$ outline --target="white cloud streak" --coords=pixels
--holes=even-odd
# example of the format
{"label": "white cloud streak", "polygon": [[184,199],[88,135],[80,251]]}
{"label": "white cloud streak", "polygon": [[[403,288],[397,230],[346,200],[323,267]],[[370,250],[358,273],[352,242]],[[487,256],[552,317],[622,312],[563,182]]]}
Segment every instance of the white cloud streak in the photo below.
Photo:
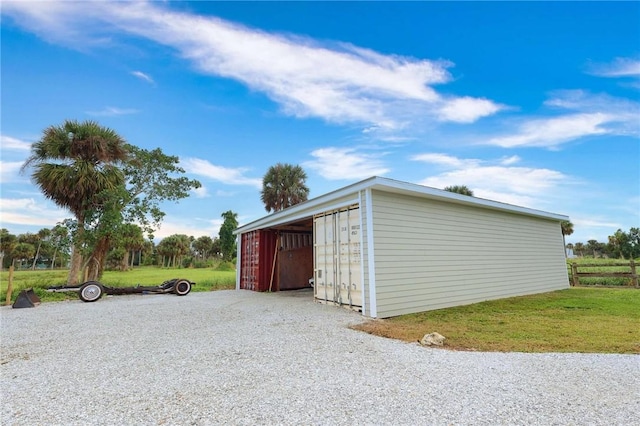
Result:
{"label": "white cloud streak", "polygon": [[302,163],[303,167],[313,170],[323,177],[329,180],[345,180],[367,178],[373,176],[382,176],[389,172],[389,169],[385,167],[380,159],[375,155],[356,152],[354,148],[341,148],[330,147],[313,150],[310,154],[316,159]]}
{"label": "white cloud streak", "polygon": [[140,71],[132,71],[130,74],[136,77],[153,85],[155,84],[155,81],[148,75]]}
{"label": "white cloud streak", "polygon": [[32,198],[10,199],[4,198],[0,200],[0,222],[4,225],[9,224],[35,226],[40,226],[50,228],[52,223],[54,224],[61,221],[70,216],[70,213],[47,204],[39,202]]}
{"label": "white cloud streak", "polygon": [[591,64],[588,68],[588,73],[596,76],[613,78],[622,77],[640,77],[640,60],[630,58],[618,57],[613,62],[606,64]]}
{"label": "white cloud streak", "polygon": [[552,109],[554,114],[559,110],[566,110],[570,111],[558,116],[526,119],[517,124],[515,130],[509,134],[489,138],[481,143],[507,148],[522,147],[526,146],[554,148],[565,143],[589,136],[602,135],[620,135],[636,137],[640,137],[640,103],[625,99],[621,99],[602,94],[593,94],[580,90],[553,91],[552,96],[544,105]]}
{"label": "white cloud streak", "polygon": [[9,162],[0,160],[0,183],[4,183],[13,182],[19,180],[19,173],[22,166],[24,162]]}
{"label": "white cloud streak", "polygon": [[572,183],[572,179],[560,172],[544,168],[515,167],[508,164],[520,161],[519,157],[512,157],[495,161],[484,161],[476,159],[461,159],[443,154],[429,153],[413,156],[412,160],[436,165],[448,169],[441,173],[422,180],[420,184],[437,188],[455,185],[467,185],[473,192],[476,197],[489,199],[527,207],[538,208],[544,198],[556,190],[559,186]]}
{"label": "white cloud streak", "polygon": [[86,111],[86,115],[97,116],[115,116],[135,114],[141,112],[136,109],[124,108],[120,108],[107,106],[103,110],[95,111]]}
{"label": "white cloud streak", "polygon": [[29,151],[31,148],[31,143],[23,141],[19,139],[10,136],[4,135],[0,135],[0,145],[3,151],[5,150],[22,151]]}
{"label": "white cloud streak", "polygon": [[206,160],[195,158],[180,159],[180,163],[187,173],[200,176],[231,185],[246,185],[258,188],[262,188],[262,179],[245,177],[244,173],[248,170],[245,168],[238,168],[234,169],[215,165]]}
{"label": "white cloud streak", "polygon": [[312,39],[286,34],[269,33],[219,19],[174,11],[158,3],[146,2],[125,3],[121,2],[70,2],[46,7],[48,13],[43,13],[39,5],[26,2],[8,4],[3,10],[24,27],[50,39],[73,45],[90,36],[87,45],[102,44],[106,34],[115,35],[119,32],[138,35],[175,49],[203,73],[238,80],[254,90],[262,92],[279,104],[285,113],[297,117],[318,117],[333,123],[356,123],[368,128],[378,128],[382,133],[398,130],[429,116],[432,121],[472,122],[500,111],[504,107],[487,99],[467,97],[441,96],[432,86],[449,82],[451,77],[447,69],[453,65],[449,62],[385,55],[346,43],[321,43]]}

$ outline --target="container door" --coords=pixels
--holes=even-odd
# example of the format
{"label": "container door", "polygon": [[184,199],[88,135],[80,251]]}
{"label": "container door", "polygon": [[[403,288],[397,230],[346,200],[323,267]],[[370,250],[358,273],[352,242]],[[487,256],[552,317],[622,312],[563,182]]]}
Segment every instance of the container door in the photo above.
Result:
{"label": "container door", "polygon": [[314,237],[315,241],[314,248],[315,252],[314,269],[314,295],[316,299],[333,302],[336,300],[335,291],[335,251],[334,226],[332,215],[325,215],[314,218]]}
{"label": "container door", "polygon": [[358,208],[351,208],[327,213],[314,218],[315,258],[314,280],[315,286],[314,292],[316,299],[339,304],[357,307],[362,307],[361,269],[360,254],[360,216]]}

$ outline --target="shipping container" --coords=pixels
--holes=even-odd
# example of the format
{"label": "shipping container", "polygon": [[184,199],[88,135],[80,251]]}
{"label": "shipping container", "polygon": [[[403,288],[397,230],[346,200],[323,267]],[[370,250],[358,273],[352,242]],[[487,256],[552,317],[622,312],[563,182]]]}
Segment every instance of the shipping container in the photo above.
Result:
{"label": "shipping container", "polygon": [[349,208],[321,214],[314,216],[315,256],[314,283],[314,295],[317,300],[355,307],[362,307],[362,291],[360,237],[360,208]]}

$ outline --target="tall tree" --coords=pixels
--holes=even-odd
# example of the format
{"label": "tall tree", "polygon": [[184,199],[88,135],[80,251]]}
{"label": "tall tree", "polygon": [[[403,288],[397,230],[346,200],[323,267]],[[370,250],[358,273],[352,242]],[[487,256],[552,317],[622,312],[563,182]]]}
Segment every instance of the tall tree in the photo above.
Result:
{"label": "tall tree", "polygon": [[193,247],[196,255],[200,257],[203,261],[209,258],[213,248],[213,239],[208,236],[201,236],[193,242]]}
{"label": "tall tree", "polygon": [[98,280],[101,276],[106,262],[107,252],[113,243],[113,238],[120,232],[118,228],[124,223],[137,223],[151,238],[153,231],[160,225],[165,213],[159,208],[162,201],[176,201],[189,196],[189,190],[201,187],[200,182],[181,176],[186,171],[179,166],[179,157],[164,154],[161,149],[146,150],[128,144],[129,159],[122,167],[125,178],[124,184],[112,191],[106,191],[101,194],[103,199],[96,209],[92,210],[92,219],[95,223],[95,247],[91,255],[93,261],[89,263],[88,279]]}
{"label": "tall tree", "polygon": [[45,240],[51,236],[51,230],[46,228],[42,228],[36,235],[37,235],[37,247],[35,255],[33,261],[32,266],[32,270],[35,270],[36,264],[41,252],[42,244]]}
{"label": "tall tree", "polygon": [[565,248],[565,258],[567,254],[566,251],[566,243],[565,236],[570,235],[574,232],[574,226],[572,222],[568,221],[562,221],[561,224],[561,231],[563,239],[563,245]]}
{"label": "tall tree", "polygon": [[3,268],[5,265],[4,263],[5,257],[10,264],[11,262],[12,251],[18,243],[17,237],[9,232],[7,229],[3,228],[0,231],[0,264]]}
{"label": "tall tree", "polygon": [[70,240],[69,239],[69,230],[64,226],[58,223],[51,231],[51,240],[54,247],[54,251],[51,262],[51,269],[55,268],[55,263],[57,254],[59,253],[63,254],[69,247]]}
{"label": "tall tree", "polygon": [[444,188],[444,190],[450,192],[468,196],[474,196],[473,191],[466,186],[464,185],[454,185],[452,186],[448,186]]}
{"label": "tall tree", "polygon": [[219,232],[219,236],[220,246],[224,261],[233,259],[236,253],[236,238],[233,234],[233,231],[238,227],[237,214],[230,210],[221,215],[224,220]]}
{"label": "tall tree", "polygon": [[135,254],[131,256],[131,267],[133,267],[133,258],[134,260],[136,250],[140,250],[144,247],[145,242],[142,230],[138,225],[127,223],[120,228],[119,245],[124,249],[120,268],[123,271],[129,269],[129,256],[132,250]]}
{"label": "tall tree", "polygon": [[124,175],[118,166],[128,158],[128,151],[124,139],[114,131],[90,120],[82,122],[67,120],[62,125],[49,127],[44,130],[42,138],[31,146],[31,154],[22,167],[23,171],[29,167],[33,169],[31,178],[45,196],[61,207],[68,209],[74,215],[77,225],[73,238],[73,249],[71,266],[67,281],[69,285],[77,285],[82,264],[82,249],[86,217],[89,210],[95,208],[96,196],[104,191],[114,190],[124,183]]}
{"label": "tall tree", "polygon": [[299,165],[283,164],[279,163],[274,166],[271,166],[263,178],[263,187],[261,193],[261,199],[265,206],[266,212],[276,212],[296,204],[306,201],[309,194],[309,189],[305,183],[307,176],[304,170]]}
{"label": "tall tree", "polygon": [[22,242],[17,244],[16,244],[12,251],[13,262],[14,266],[16,260],[20,261],[20,268],[24,261],[28,261],[33,257],[35,253],[35,249],[34,245],[29,243]]}

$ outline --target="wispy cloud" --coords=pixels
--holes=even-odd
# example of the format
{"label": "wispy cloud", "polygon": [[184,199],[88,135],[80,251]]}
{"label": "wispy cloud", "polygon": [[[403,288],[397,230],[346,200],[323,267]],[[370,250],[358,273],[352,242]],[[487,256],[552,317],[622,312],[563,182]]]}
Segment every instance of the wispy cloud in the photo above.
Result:
{"label": "wispy cloud", "polygon": [[31,148],[31,143],[23,141],[19,139],[10,136],[4,135],[0,135],[0,145],[3,151],[5,150],[24,151],[29,151]]}
{"label": "wispy cloud", "polygon": [[206,187],[204,185],[198,188],[190,190],[195,196],[197,198],[207,198],[210,196]]}
{"label": "wispy cloud", "polygon": [[270,33],[216,18],[175,11],[160,3],[140,1],[131,3],[91,2],[68,2],[63,5],[49,6],[46,13],[37,5],[26,2],[10,3],[2,10],[22,25],[44,37],[72,45],[88,38],[104,39],[105,35],[117,36],[121,32],[138,35],[175,49],[203,73],[238,80],[254,90],[262,92],[281,106],[284,113],[297,117],[318,117],[333,123],[354,123],[386,133],[399,130],[425,120],[470,123],[500,111],[503,106],[488,99],[465,96],[442,96],[432,86],[452,81],[448,69],[454,65],[447,61],[387,55],[346,43],[330,43],[288,34]]}
{"label": "wispy cloud", "polygon": [[360,179],[375,176],[380,176],[389,172],[389,169],[385,167],[380,159],[380,154],[369,154],[358,152],[352,148],[341,148],[330,147],[313,150],[311,154],[315,159],[303,163],[303,166],[315,171],[325,178],[331,180]]}
{"label": "wispy cloud", "polygon": [[6,183],[14,181],[20,178],[18,178],[20,170],[24,162],[9,162],[0,160],[0,183]]}
{"label": "wispy cloud", "polygon": [[155,85],[155,81],[148,75],[140,71],[132,71],[130,74],[136,77],[153,85]]}
{"label": "wispy cloud", "polygon": [[167,237],[176,234],[183,234],[197,238],[201,236],[210,236],[212,239],[218,237],[220,228],[223,223],[222,219],[200,220],[194,223],[187,223],[179,218],[167,216],[163,221],[158,229],[153,233],[154,241],[158,242]]}
{"label": "wispy cloud", "polygon": [[97,116],[115,116],[135,114],[139,113],[140,111],[136,109],[124,108],[120,108],[107,106],[103,110],[95,111],[86,111],[86,115]]}
{"label": "wispy cloud", "polygon": [[534,168],[508,165],[521,161],[518,157],[512,157],[491,161],[475,159],[462,159],[439,153],[426,153],[412,157],[411,160],[424,162],[439,167],[440,173],[422,180],[421,184],[441,189],[447,186],[456,185],[466,185],[473,191],[475,196],[522,206],[539,208],[546,198],[560,186],[572,184],[574,180],[570,177],[558,171],[545,168]]}
{"label": "wispy cloud", "polygon": [[614,78],[617,77],[640,77],[640,59],[619,57],[610,63],[590,63],[587,68],[587,73],[598,76]]}
{"label": "wispy cloud", "polygon": [[214,165],[206,160],[195,158],[186,158],[180,160],[180,164],[188,173],[200,176],[231,185],[246,185],[258,188],[262,188],[262,179],[246,177],[244,174],[249,170],[245,168],[230,168]]}
{"label": "wispy cloud", "polygon": [[489,138],[482,143],[508,148],[528,146],[553,148],[565,143],[589,136],[600,135],[613,135],[640,136],[640,124],[637,118],[640,113],[640,103],[624,99],[616,98],[602,94],[593,94],[580,90],[553,91],[552,97],[545,102],[545,106],[551,108],[556,115],[558,110],[565,110],[559,116],[531,118],[522,120],[515,126],[515,130],[507,134]]}
{"label": "wispy cloud", "polygon": [[0,209],[0,221],[4,224],[27,225],[34,226],[51,227],[51,225],[61,221],[65,218],[70,216],[70,213],[52,206],[48,203],[44,203],[37,201],[33,198],[12,199],[4,198],[0,200],[1,211]]}

